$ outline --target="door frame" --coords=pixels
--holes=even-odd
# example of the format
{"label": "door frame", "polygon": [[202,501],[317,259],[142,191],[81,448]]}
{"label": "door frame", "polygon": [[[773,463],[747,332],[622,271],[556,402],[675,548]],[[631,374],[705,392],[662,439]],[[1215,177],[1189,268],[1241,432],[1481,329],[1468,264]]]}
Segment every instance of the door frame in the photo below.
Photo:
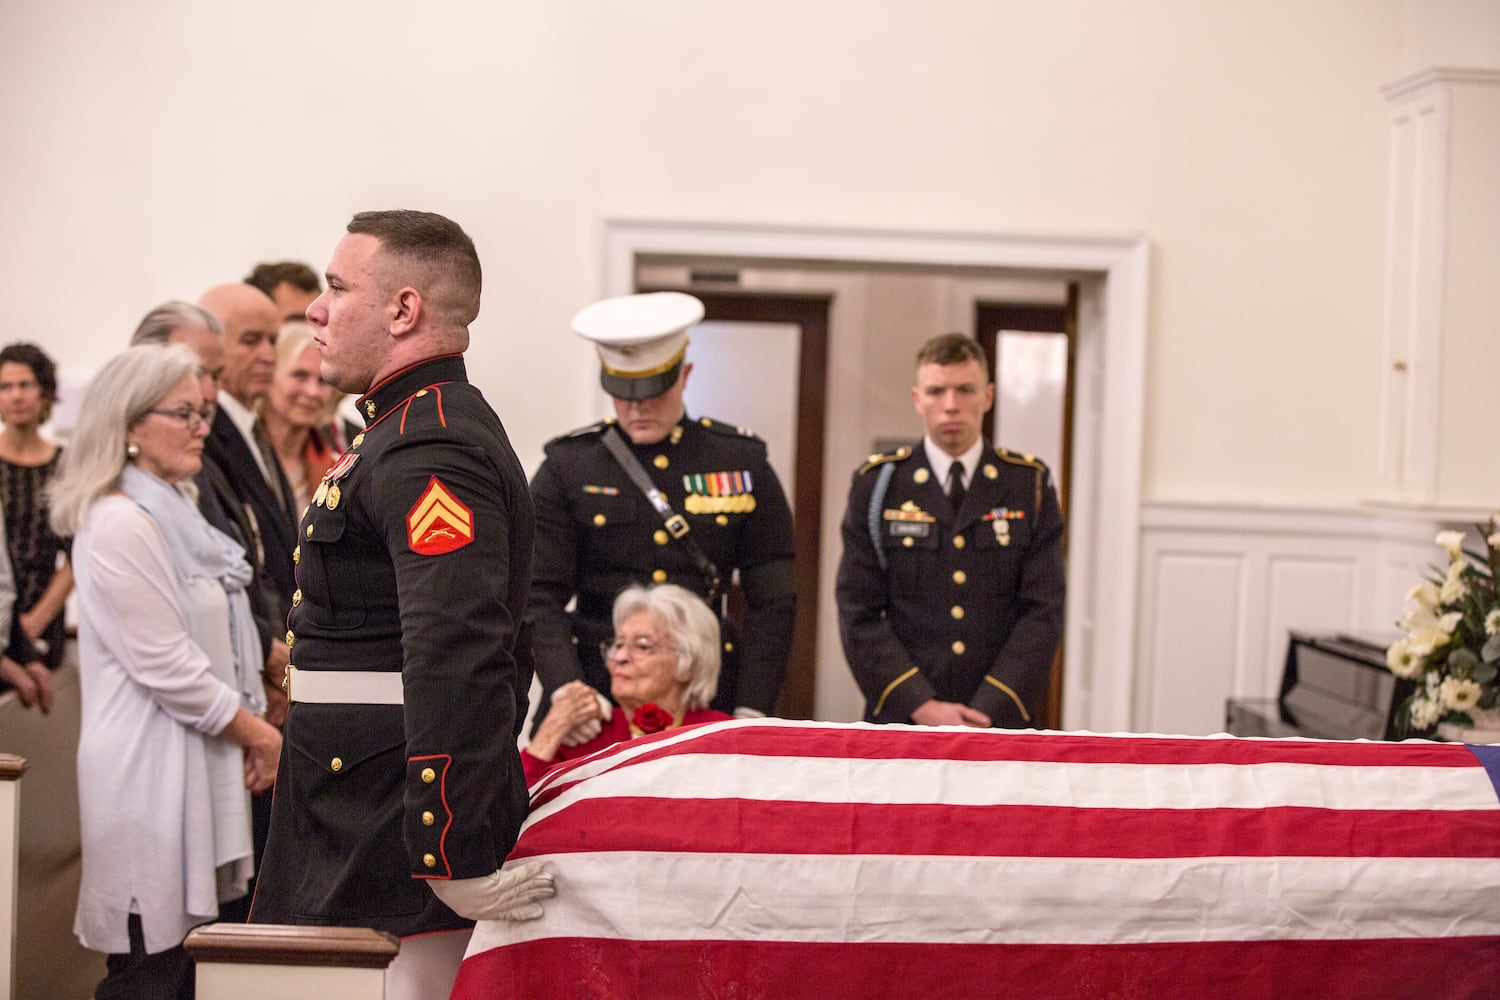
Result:
{"label": "door frame", "polygon": [[608,296],[628,294],[634,289],[638,256],[723,257],[775,262],[784,268],[809,263],[924,266],[968,272],[975,268],[1072,281],[1078,285],[1078,406],[1089,414],[1074,429],[1073,521],[1070,525],[1063,728],[1124,732],[1132,728],[1134,692],[1138,683],[1135,650],[1150,263],[1149,242],[1144,236],[1076,237],[906,231],[608,218],[603,221],[602,292]]}
{"label": "door frame", "polygon": [[631,289],[644,292],[670,290],[688,292],[705,304],[704,321],[789,324],[799,328],[797,403],[794,464],[795,504],[793,515],[795,589],[798,595],[795,628],[785,677],[776,708],[777,716],[793,719],[813,719],[817,669],[816,642],[819,620],[820,567],[819,542],[824,487],[823,478],[830,294],[803,294],[733,289],[715,290],[654,284]]}

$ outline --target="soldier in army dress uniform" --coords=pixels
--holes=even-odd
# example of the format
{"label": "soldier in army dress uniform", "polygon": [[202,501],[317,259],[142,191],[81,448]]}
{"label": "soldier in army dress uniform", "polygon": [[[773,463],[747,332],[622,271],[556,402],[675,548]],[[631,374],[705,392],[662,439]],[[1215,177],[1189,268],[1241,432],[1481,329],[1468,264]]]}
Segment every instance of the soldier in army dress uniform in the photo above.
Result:
{"label": "soldier in army dress uniform", "polygon": [[[686,362],[687,328],[702,318],[703,306],[695,297],[671,292],[627,296],[595,303],[574,317],[574,331],[596,343],[602,364],[601,383],[613,399],[617,417],[552,440],[531,485],[538,518],[530,609],[535,621],[536,664],[546,700],[560,686],[580,678],[600,692],[609,691],[609,678],[597,649],[610,636],[612,600],[629,584],[675,583],[706,597],[716,588],[695,556],[695,548],[717,571],[721,597],[736,569],[748,604],[742,637],[725,636],[730,648],[713,708],[745,718],[773,713],[786,668],[795,618],[792,516],[762,440],[741,429],[685,412],[682,395],[693,364]],[[609,437],[623,442],[677,520],[668,522],[607,447]],[[593,729],[576,732],[570,741],[590,738]]]}
{"label": "soldier in army dress uniform", "polygon": [[530,670],[520,625],[527,595],[534,519],[524,475],[497,415],[468,381],[462,356],[479,302],[481,269],[471,241],[454,222],[428,213],[398,211],[356,214],[328,267],[329,288],[309,307],[327,381],[357,394],[366,425],[320,483],[298,529],[297,578],[286,641],[292,652],[287,685],[291,701],[269,838],[251,917],[256,922],[367,926],[409,937],[390,973],[387,995],[441,996],[451,987],[468,934],[430,934],[468,929],[474,919],[540,915],[534,898],[550,894],[550,876],[533,868],[499,871],[525,817],[528,797],[514,735],[525,712]]}
{"label": "soldier in army dress uniform", "polygon": [[872,457],[854,476],[842,528],[843,549],[836,590],[844,654],[865,697],[867,721],[1014,728],[1034,726],[1063,628],[1064,582],[1061,515],[1048,468],[1035,458],[986,445],[981,434],[983,415],[993,403],[994,388],[977,341],[952,333],[931,340],[920,350],[913,399],[927,432],[921,444]]}

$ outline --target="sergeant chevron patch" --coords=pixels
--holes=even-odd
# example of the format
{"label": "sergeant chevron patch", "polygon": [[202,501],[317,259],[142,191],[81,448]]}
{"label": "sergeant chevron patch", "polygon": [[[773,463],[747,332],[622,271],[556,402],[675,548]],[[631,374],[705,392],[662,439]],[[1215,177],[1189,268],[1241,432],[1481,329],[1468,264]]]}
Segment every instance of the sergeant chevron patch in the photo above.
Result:
{"label": "sergeant chevron patch", "polygon": [[424,555],[440,555],[461,548],[474,540],[472,510],[455,496],[434,476],[423,494],[407,515],[409,545],[413,552]]}

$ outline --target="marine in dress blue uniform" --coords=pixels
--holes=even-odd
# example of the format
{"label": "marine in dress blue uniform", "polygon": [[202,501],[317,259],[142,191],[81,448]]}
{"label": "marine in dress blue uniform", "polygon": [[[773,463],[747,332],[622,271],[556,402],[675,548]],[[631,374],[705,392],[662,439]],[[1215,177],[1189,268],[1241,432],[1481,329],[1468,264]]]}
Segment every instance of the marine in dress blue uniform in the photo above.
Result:
{"label": "marine in dress blue uniform", "polygon": [[[655,293],[602,301],[575,316],[574,330],[596,343],[602,361],[601,384],[614,399],[618,416],[552,440],[531,485],[537,513],[537,536],[530,612],[535,622],[536,662],[546,704],[551,692],[572,680],[583,679],[601,693],[609,690],[609,676],[596,650],[611,633],[611,609],[615,596],[629,584],[675,583],[707,598],[712,586],[690,552],[605,447],[607,435],[622,439],[722,578],[721,594],[737,569],[747,605],[743,632],[726,640],[732,645],[712,708],[749,716],[772,714],[784,678],[795,620],[792,520],[785,493],[769,463],[765,443],[747,431],[709,418],[688,416],[680,403],[686,376],[687,329],[704,315],[700,301],[679,293]],[[643,431],[629,426],[641,407],[655,407]]]}
{"label": "marine in dress blue uniform", "polygon": [[[527,809],[527,792],[515,740],[525,710],[531,668],[521,621],[529,585],[534,519],[525,476],[499,419],[467,377],[461,354],[423,358],[383,376],[357,403],[366,425],[319,484],[298,528],[297,581],[288,622],[290,708],[267,848],[251,917],[256,922],[366,926],[405,936],[472,925],[439,898],[440,882],[457,886],[494,876],[514,842]],[[339,332],[338,298],[355,280],[337,270],[344,242],[330,267],[332,307],[316,301],[308,314],[323,330],[325,376],[335,347],[343,351],[342,363],[362,364],[357,347],[387,340],[350,320],[352,332]]]}

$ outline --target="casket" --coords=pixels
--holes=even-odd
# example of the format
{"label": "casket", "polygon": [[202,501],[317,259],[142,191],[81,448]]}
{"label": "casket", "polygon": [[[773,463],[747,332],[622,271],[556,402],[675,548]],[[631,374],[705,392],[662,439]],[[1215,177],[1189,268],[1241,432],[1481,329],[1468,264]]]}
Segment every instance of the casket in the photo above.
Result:
{"label": "casket", "polygon": [[1088,734],[753,721],[715,723],[621,743],[549,774],[538,786],[513,859],[542,858],[555,875],[557,894],[537,921],[478,926],[452,995],[460,1000],[581,998],[1080,997],[1494,997],[1500,993],[1500,748],[1412,741],[1402,743]]}

